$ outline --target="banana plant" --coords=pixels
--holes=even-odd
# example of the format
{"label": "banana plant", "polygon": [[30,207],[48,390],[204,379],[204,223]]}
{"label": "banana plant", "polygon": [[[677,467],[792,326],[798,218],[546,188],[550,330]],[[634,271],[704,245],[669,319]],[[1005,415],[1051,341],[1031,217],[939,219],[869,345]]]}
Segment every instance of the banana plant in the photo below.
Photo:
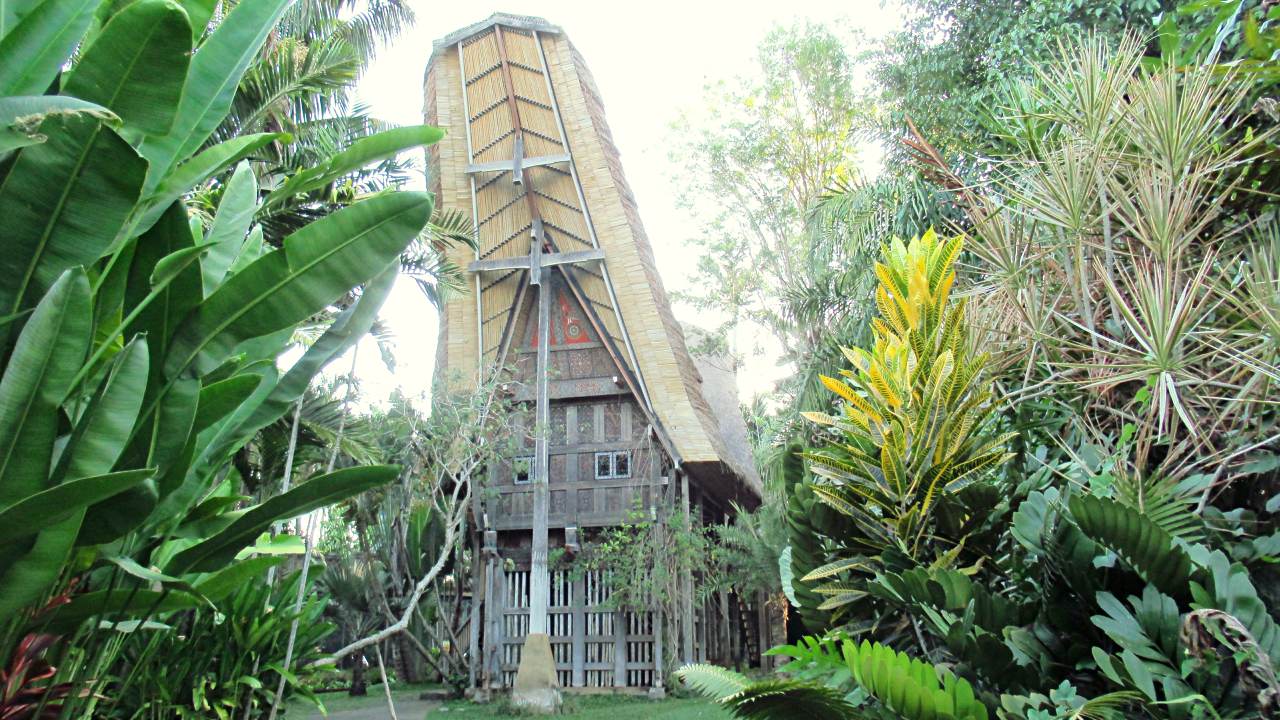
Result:
{"label": "banana plant", "polygon": [[[992,432],[987,421],[993,410],[989,388],[983,385],[982,372],[988,356],[974,351],[968,337],[964,300],[952,301],[956,261],[963,247],[963,237],[943,239],[931,231],[907,243],[897,239],[882,249],[883,261],[875,265],[877,315],[872,321],[873,347],[844,351],[854,369],[841,371],[842,379],[823,376],[822,381],[842,402],[840,415],[808,412],[805,417],[832,430],[829,446],[804,454],[817,480],[808,485],[814,496],[851,520],[853,531],[839,539],[850,552],[810,571],[801,582],[828,581],[813,589],[828,598],[817,609],[834,609],[863,598],[866,594],[857,581],[837,579],[852,573],[874,571],[884,551],[898,552],[910,561],[948,559],[923,557],[935,509],[1010,457],[1003,446],[1011,436]],[[959,547],[942,549],[952,554]]]}
{"label": "banana plant", "polygon": [[[207,4],[165,0],[29,0],[0,7],[0,216],[5,218],[0,270],[0,517],[6,520],[0,565],[0,652],[7,658],[19,639],[34,631],[74,635],[80,647],[94,647],[96,636],[170,611],[213,606],[282,560],[257,542],[274,523],[342,500],[396,478],[396,466],[354,467],[310,479],[289,491],[254,505],[225,490],[232,456],[261,428],[276,421],[300,397],[315,374],[367,332],[394,279],[399,257],[422,232],[432,214],[432,197],[420,192],[383,191],[296,229],[275,248],[264,246],[259,221],[288,199],[402,152],[437,141],[443,132],[428,126],[400,128],[365,138],[319,167],[305,169],[268,192],[257,187],[250,164],[265,145],[290,141],[283,133],[261,133],[212,142],[210,137],[228,113],[237,86],[289,0],[240,0],[206,33],[207,14],[189,15]],[[296,326],[327,310],[335,320],[287,372],[276,364]],[[183,199],[195,186],[222,182],[221,202],[207,228],[192,218]],[[44,609],[46,600],[71,586],[70,600]],[[356,302],[338,313],[333,305],[362,286]]]}

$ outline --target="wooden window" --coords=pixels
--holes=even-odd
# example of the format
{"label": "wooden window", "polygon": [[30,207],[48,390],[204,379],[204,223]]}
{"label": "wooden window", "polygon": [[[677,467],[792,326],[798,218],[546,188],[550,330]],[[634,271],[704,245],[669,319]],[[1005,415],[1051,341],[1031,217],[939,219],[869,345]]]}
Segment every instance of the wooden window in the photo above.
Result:
{"label": "wooden window", "polygon": [[526,484],[530,483],[533,464],[533,456],[519,456],[514,459],[513,464],[513,477],[515,484]]}
{"label": "wooden window", "polygon": [[619,479],[631,477],[631,458],[630,451],[595,452],[595,479]]}

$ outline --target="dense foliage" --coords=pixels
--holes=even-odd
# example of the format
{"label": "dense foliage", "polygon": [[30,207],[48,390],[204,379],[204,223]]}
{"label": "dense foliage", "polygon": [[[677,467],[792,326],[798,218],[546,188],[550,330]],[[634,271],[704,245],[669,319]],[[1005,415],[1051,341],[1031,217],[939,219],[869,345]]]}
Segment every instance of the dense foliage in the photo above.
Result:
{"label": "dense foliage", "polygon": [[[243,448],[301,399],[313,375],[367,332],[394,279],[401,254],[418,238],[432,214],[431,197],[421,193],[381,191],[315,213],[271,242],[264,225],[277,209],[442,135],[435,127],[409,127],[364,136],[315,165],[285,167],[264,187],[261,163],[292,139],[277,126],[263,133],[225,125],[267,38],[299,11],[282,0],[248,0],[221,5],[144,0],[131,3],[49,0],[6,4],[0,12],[0,209],[5,219],[4,283],[0,284],[0,506],[6,538],[0,565],[0,654],[21,670],[8,681],[3,714],[22,718],[27,711],[135,717],[261,713],[278,701],[289,677],[280,648],[302,643],[294,658],[313,655],[323,627],[313,623],[315,600],[276,613],[249,639],[225,633],[225,620],[257,624],[266,602],[279,603],[288,585],[248,592],[302,544],[269,534],[275,522],[323,507],[395,479],[397,466],[352,466],[289,484],[242,485]],[[286,371],[277,368],[277,359],[304,324],[316,339]]]}
{"label": "dense foliage", "polygon": [[[1186,718],[1274,716],[1277,692],[1275,537],[1278,484],[1273,390],[1280,362],[1274,330],[1277,276],[1274,182],[1277,8],[1246,2],[1205,2],[1174,8],[1126,4],[1026,4],[938,3],[921,5],[933,26],[947,28],[940,50],[995,31],[1000,41],[971,46],[976,74],[923,72],[935,81],[974,89],[968,93],[894,86],[894,73],[882,88],[907,108],[949,97],[971,105],[922,115],[898,154],[913,161],[905,182],[930,184],[948,206],[941,218],[964,232],[953,254],[933,233],[904,244],[893,221],[862,225],[855,211],[892,200],[893,177],[849,190],[828,210],[884,244],[876,291],[864,290],[851,303],[873,304],[877,315],[851,335],[845,379],[822,380],[839,398],[835,412],[796,407],[832,431],[778,453],[807,459],[809,478],[786,482],[788,594],[810,638],[772,651],[790,660],[777,679],[755,681],[722,669],[692,665],[680,673],[692,686],[721,699],[740,717],[786,717],[795,706],[816,717]],[[946,318],[947,293],[965,299],[954,346],[914,333],[917,318]],[[953,486],[933,482],[955,451],[973,452],[972,473]],[[966,399],[948,406],[944,373],[973,362]],[[1057,23],[1077,36],[1062,42],[1055,32],[1018,33],[1062,12]],[[896,63],[964,61],[963,51],[903,56]],[[1015,47],[1035,61],[1022,72],[1001,69]],[[1159,32],[1150,45],[1124,29]],[[954,122],[974,109],[983,111],[974,125]],[[943,286],[942,306],[925,309]]]}

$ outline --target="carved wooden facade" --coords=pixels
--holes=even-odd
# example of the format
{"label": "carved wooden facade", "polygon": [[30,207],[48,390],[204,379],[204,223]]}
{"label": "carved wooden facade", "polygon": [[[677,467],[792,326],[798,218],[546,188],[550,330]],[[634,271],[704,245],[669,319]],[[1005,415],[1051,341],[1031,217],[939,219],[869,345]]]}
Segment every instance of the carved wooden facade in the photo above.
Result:
{"label": "carved wooden facade", "polygon": [[[489,474],[487,492],[476,494],[471,633],[472,685],[489,688],[509,687],[519,663],[522,641],[530,631],[549,634],[562,687],[661,686],[663,660],[734,659],[732,654],[757,643],[746,635],[746,604],[725,596],[695,608],[690,577],[680,611],[668,619],[654,607],[636,613],[611,610],[604,578],[549,568],[548,551],[588,543],[596,529],[621,523],[638,510],[659,518],[678,507],[689,523],[720,522],[734,500],[751,506],[759,501],[759,483],[745,451],[745,431],[733,401],[713,410],[709,388],[674,319],[607,126],[600,96],[581,58],[560,29],[537,18],[497,15],[436,42],[426,79],[426,119],[450,133],[428,154],[429,176],[441,207],[468,210],[477,226],[478,248],[452,248],[450,259],[470,272],[469,295],[452,299],[443,309],[437,369],[466,384],[496,379],[526,411],[521,416],[530,440]],[[732,394],[718,373],[718,392]],[[666,636],[678,638],[677,647],[663,647]]]}

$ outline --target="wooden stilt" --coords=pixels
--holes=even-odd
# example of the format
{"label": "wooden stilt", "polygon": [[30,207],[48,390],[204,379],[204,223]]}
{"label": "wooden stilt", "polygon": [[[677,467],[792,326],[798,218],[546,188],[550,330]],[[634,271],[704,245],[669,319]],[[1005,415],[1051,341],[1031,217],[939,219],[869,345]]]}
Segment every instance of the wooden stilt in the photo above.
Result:
{"label": "wooden stilt", "polygon": [[[684,664],[690,664],[694,662],[694,631],[693,592],[693,578],[689,568],[684,568],[681,574],[679,607],[681,615],[680,626],[682,641],[682,659]],[[684,529],[687,533],[692,530],[689,480],[686,473],[680,472],[681,499]]]}
{"label": "wooden stilt", "polygon": [[582,687],[586,685],[585,670],[586,640],[585,582],[583,578],[572,579],[571,600],[572,653],[572,672],[571,681],[573,687]]}

